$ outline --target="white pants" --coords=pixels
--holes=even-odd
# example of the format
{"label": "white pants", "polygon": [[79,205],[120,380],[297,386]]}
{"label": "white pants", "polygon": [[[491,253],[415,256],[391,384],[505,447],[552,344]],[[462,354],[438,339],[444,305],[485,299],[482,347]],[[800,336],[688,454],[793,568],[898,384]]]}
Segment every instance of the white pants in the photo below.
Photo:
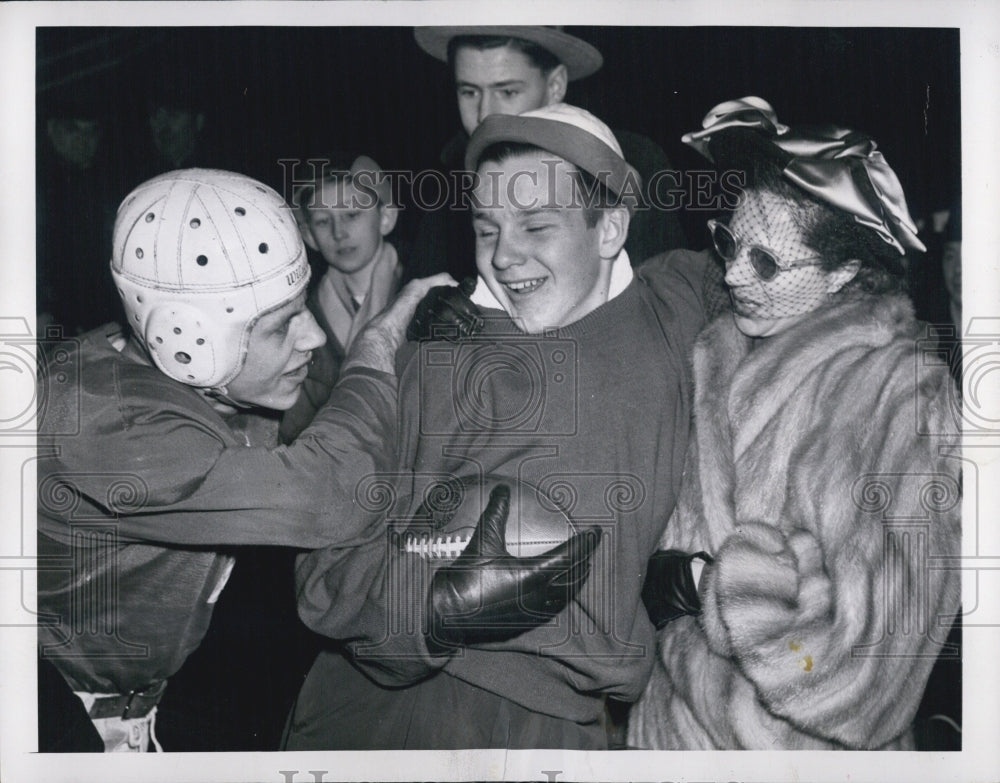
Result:
{"label": "white pants", "polygon": [[[118,717],[92,718],[91,720],[104,742],[106,752],[148,752],[150,743],[157,752],[164,751],[155,735],[155,720],[157,708],[153,707],[147,715],[139,718],[131,718],[123,719]],[[96,699],[114,694],[95,694],[83,692],[75,692],[82,702],[88,714]]]}

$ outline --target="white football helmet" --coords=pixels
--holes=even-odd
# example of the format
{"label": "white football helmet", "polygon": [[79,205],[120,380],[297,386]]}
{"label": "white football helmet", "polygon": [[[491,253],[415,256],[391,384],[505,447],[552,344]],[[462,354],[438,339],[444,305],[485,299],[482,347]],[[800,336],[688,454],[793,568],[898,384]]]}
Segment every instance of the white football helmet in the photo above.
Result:
{"label": "white football helmet", "polygon": [[205,388],[221,388],[238,374],[244,365],[250,332],[257,318],[296,297],[307,285],[310,273],[305,251],[292,211],[274,190],[244,175],[221,170],[187,169],[162,174],[138,186],[120,205],[114,229],[111,268],[130,325],[159,368],[168,376],[187,385]]}

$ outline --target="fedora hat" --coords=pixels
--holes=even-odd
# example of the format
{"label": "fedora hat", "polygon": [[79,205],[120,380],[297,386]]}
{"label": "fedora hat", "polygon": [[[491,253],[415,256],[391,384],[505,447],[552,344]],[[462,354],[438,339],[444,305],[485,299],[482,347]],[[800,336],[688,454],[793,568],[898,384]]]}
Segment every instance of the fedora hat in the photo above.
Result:
{"label": "fedora hat", "polygon": [[448,41],[457,36],[489,36],[517,38],[537,45],[551,53],[566,67],[569,80],[575,80],[588,76],[600,69],[603,63],[603,57],[597,49],[581,39],[563,32],[559,27],[537,26],[438,26],[434,27],[415,27],[414,34],[417,44],[426,52],[437,59],[448,62]]}

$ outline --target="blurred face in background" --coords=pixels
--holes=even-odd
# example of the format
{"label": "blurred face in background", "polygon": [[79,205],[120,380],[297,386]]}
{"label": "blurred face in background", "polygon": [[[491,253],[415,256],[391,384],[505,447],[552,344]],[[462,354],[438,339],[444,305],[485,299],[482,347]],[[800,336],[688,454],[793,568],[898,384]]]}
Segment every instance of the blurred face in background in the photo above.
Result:
{"label": "blurred face in background", "polygon": [[93,163],[103,135],[103,130],[99,121],[92,119],[57,118],[48,120],[46,130],[53,147],[63,161],[81,170],[87,170]]}
{"label": "blurred face in background", "polygon": [[162,157],[175,167],[179,167],[194,155],[200,134],[204,126],[205,118],[203,114],[190,109],[159,105],[150,108],[149,121],[154,146]]}
{"label": "blurred face in background", "polygon": [[488,114],[516,115],[562,101],[566,91],[567,75],[565,66],[559,65],[546,75],[526,54],[508,46],[480,50],[469,46],[461,46],[455,53],[455,76],[459,113],[464,130],[470,135]]}
{"label": "blurred face in background", "polygon": [[[374,260],[383,239],[394,227],[397,214],[395,210],[377,200],[373,192],[359,189],[347,178],[334,181],[324,181],[316,189],[311,205],[304,208],[305,222],[304,240],[309,247],[319,252],[330,266],[349,276],[359,276]],[[368,289],[364,286],[355,292]]]}

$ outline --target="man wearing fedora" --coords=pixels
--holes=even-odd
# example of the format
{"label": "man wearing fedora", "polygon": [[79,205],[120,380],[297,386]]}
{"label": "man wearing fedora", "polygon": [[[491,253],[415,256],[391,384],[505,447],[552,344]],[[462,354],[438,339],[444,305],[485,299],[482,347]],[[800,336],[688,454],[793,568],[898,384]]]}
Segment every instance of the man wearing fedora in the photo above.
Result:
{"label": "man wearing fedora", "polygon": [[[541,26],[457,26],[415,28],[415,41],[425,52],[449,65],[455,80],[458,107],[463,129],[446,144],[439,158],[447,171],[462,171],[468,137],[489,114],[519,114],[564,101],[568,83],[598,72],[604,63],[601,53],[590,44],[557,28]],[[410,273],[416,277],[448,270],[457,280],[474,273],[474,242],[466,209],[453,208],[454,200],[448,205],[426,213],[418,227]],[[640,202],[632,219],[626,248],[634,265],[665,250],[687,246],[677,215]],[[644,184],[656,173],[673,168],[666,155],[656,143],[642,135],[617,129],[613,130],[627,161],[635,168]]]}

